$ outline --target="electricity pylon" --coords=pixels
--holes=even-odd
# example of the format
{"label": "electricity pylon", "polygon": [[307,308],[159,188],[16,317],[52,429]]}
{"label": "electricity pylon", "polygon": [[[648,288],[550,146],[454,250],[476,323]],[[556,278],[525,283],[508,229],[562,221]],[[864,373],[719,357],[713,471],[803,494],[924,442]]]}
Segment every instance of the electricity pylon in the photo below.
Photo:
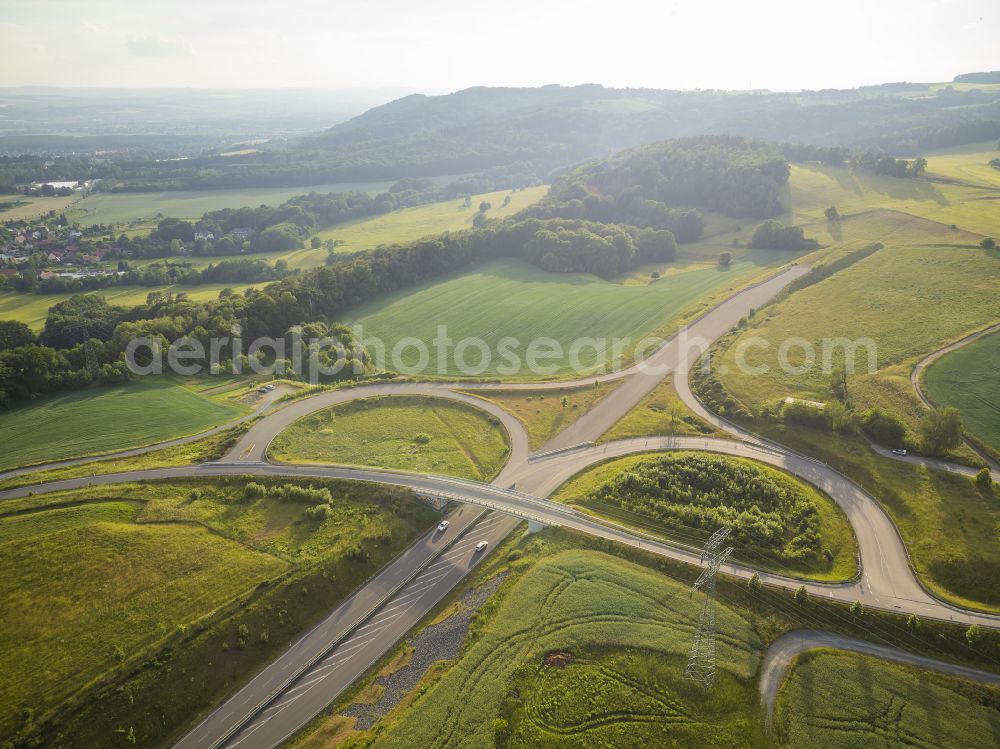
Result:
{"label": "electricity pylon", "polygon": [[63,329],[63,333],[70,335],[81,331],[84,345],[85,359],[85,366],[89,374],[91,380],[95,380],[99,375],[100,369],[95,349],[91,340],[89,328],[85,323],[78,323],[67,326]]}
{"label": "electricity pylon", "polygon": [[709,556],[709,562],[693,585],[692,592],[701,589],[705,595],[703,606],[699,616],[698,625],[684,674],[685,678],[700,684],[706,691],[712,688],[716,675],[716,647],[715,643],[716,627],[715,604],[716,575],[721,565],[733,551],[732,546],[716,551],[729,534],[729,528],[722,528],[710,537],[701,557]]}

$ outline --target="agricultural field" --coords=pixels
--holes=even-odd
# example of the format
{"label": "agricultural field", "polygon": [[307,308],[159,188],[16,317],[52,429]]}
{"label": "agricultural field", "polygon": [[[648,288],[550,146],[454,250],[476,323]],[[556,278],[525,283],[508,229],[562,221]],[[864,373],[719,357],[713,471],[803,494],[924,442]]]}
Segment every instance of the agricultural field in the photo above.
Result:
{"label": "agricultural field", "polygon": [[[835,339],[874,342],[876,358],[872,363],[881,369],[898,364],[912,365],[920,357],[1000,317],[1000,256],[975,248],[890,245],[796,293],[760,313],[718,360],[727,369],[721,380],[732,395],[743,404],[756,408],[792,396],[825,402],[830,396],[830,373],[822,370],[824,344],[834,364],[843,358],[843,345],[836,346]],[[784,370],[778,359],[783,342],[800,337],[811,343],[816,355],[814,365],[801,373]],[[746,351],[744,368],[735,360],[742,341],[759,338],[769,342],[769,347],[753,346]],[[809,361],[801,346],[788,349],[787,363],[796,369]],[[858,348],[856,369],[868,371],[868,347]],[[914,310],[921,310],[921,324],[914,325]],[[755,369],[766,365],[767,371]]]}
{"label": "agricultural field", "polygon": [[811,746],[836,749],[870,746],[895,748],[932,746],[941,749],[987,749],[1000,744],[1000,690],[953,679],[941,675],[854,654],[824,650],[806,653],[797,660],[781,688],[776,708],[775,725],[779,746],[794,749]]}
{"label": "agricultural field", "polygon": [[[638,284],[634,275],[610,282],[588,275],[549,273],[517,260],[493,261],[476,268],[380,297],[352,311],[350,322],[360,324],[365,337],[381,338],[388,353],[401,339],[412,336],[428,343],[436,337],[440,325],[446,326],[448,336],[457,342],[467,337],[480,337],[494,352],[489,362],[483,362],[477,349],[469,349],[466,360],[476,376],[530,378],[532,374],[525,364],[528,343],[537,338],[550,338],[564,349],[562,358],[541,361],[553,377],[577,374],[569,356],[571,343],[582,337],[606,340],[608,356],[601,356],[590,347],[580,348],[578,360],[584,372],[600,367],[611,355],[614,338],[627,338],[622,347],[629,362],[632,350],[647,335],[672,335],[681,320],[706,307],[706,297],[725,294],[754,276],[792,260],[794,256],[784,252],[754,251],[735,261],[729,271],[721,271],[703,258],[679,261],[661,268],[666,274],[654,282],[647,272]],[[520,343],[511,350],[520,360],[514,365],[498,352],[497,343],[509,335]],[[402,369],[409,369],[419,361],[418,351],[406,347],[402,352]],[[452,377],[463,374],[450,356],[445,370],[433,373]]]}
{"label": "agricultural field", "polygon": [[725,456],[680,451],[634,455],[608,461],[584,470],[560,488],[552,499],[682,544],[700,547],[711,533],[723,524],[733,527],[734,556],[758,568],[768,569],[790,576],[824,580],[850,580],[857,572],[855,538],[846,517],[831,499],[808,484],[774,468],[751,461]]}
{"label": "agricultural field", "polygon": [[[138,286],[113,286],[87,293],[96,293],[106,298],[110,304],[130,307],[145,303],[149,294],[155,292],[184,293],[191,299],[197,301],[216,299],[220,291],[227,288],[237,292],[243,292],[254,284],[221,284],[187,285],[178,284],[154,287]],[[0,292],[0,319],[21,321],[36,331],[42,330],[50,307],[71,297],[74,293],[39,294],[24,292]]]}
{"label": "agricultural field", "polygon": [[16,195],[0,195],[0,222],[30,219],[41,216],[53,211],[60,213],[65,211],[74,205],[80,198],[79,192],[72,195],[47,197]]}
{"label": "agricultural field", "polygon": [[752,677],[757,667],[759,640],[749,622],[724,605],[717,607],[719,688],[708,696],[680,680],[702,601],[681,584],[633,564],[597,552],[572,550],[546,556],[501,591],[502,599],[487,605],[490,615],[481,622],[477,638],[438,680],[424,685],[415,699],[376,734],[373,745],[377,748],[491,746],[498,737],[508,740],[507,746],[584,747],[627,746],[664,746],[673,737],[679,746],[749,747],[765,745],[762,724],[752,699]]}
{"label": "agricultural field", "polygon": [[288,463],[326,463],[387,468],[451,475],[478,480],[489,480],[501,469],[509,450],[502,427],[492,416],[464,404],[441,399],[411,396],[391,396],[354,401],[317,412],[301,419],[276,437],[268,450],[271,458]]}
{"label": "agricultural field", "polygon": [[92,193],[76,204],[70,218],[83,225],[100,224],[125,224],[161,216],[166,217],[197,219],[209,211],[265,204],[274,205],[279,204],[295,196],[313,192],[319,193],[356,191],[374,193],[383,192],[389,188],[391,182],[368,182],[364,183],[335,183],[306,187],[222,189],[216,190],[174,190],[144,193]]}
{"label": "agricultural field", "polygon": [[531,450],[537,450],[549,439],[584,415],[597,403],[614,390],[618,383],[612,382],[591,386],[538,390],[483,390],[467,391],[472,395],[486,399],[498,405],[518,418],[528,432]]}
{"label": "agricultural field", "polygon": [[191,481],[95,488],[9,501],[4,507],[0,562],[20,574],[0,581],[5,626],[0,634],[0,666],[5,676],[0,691],[0,723],[6,735],[18,722],[42,724],[49,709],[73,695],[86,697],[96,683],[108,680],[116,687],[64,714],[58,728],[68,746],[117,746],[116,730],[132,726],[139,745],[152,745],[286,647],[289,640],[351,592],[352,585],[376,571],[439,517],[428,506],[409,501],[407,492],[336,482],[321,482],[334,498],[323,520],[310,517],[308,504],[272,496],[249,499],[242,481]]}
{"label": "agricultural field", "polygon": [[702,435],[715,436],[720,433],[692,413],[680,399],[673,385],[673,375],[667,375],[644,399],[634,407],[600,438],[599,442],[605,442],[636,437],[686,435]]}
{"label": "agricultural field", "polygon": [[983,337],[958,350],[952,352],[935,361],[925,372],[923,386],[928,397],[937,405],[957,407],[961,411],[964,426],[969,433],[980,442],[996,451],[1000,451],[1000,333],[994,333]]}
{"label": "agricultural field", "polygon": [[890,209],[937,222],[946,228],[955,225],[961,231],[1000,237],[1000,212],[994,209],[1000,196],[1000,171],[988,167],[988,161],[998,156],[993,143],[928,154],[927,174],[924,178],[900,179],[862,170],[814,165],[793,165],[786,196],[782,202],[792,210],[785,218],[797,224],[816,222],[826,223],[822,212],[831,205],[847,216],[874,209]]}
{"label": "agricultural field", "polygon": [[0,470],[68,458],[116,451],[189,435],[232,421],[250,412],[250,407],[226,396],[200,394],[194,386],[173,378],[141,378],[120,387],[91,387],[65,394],[47,396],[28,404],[11,407],[0,414],[0,442],[5,446],[0,460]]}

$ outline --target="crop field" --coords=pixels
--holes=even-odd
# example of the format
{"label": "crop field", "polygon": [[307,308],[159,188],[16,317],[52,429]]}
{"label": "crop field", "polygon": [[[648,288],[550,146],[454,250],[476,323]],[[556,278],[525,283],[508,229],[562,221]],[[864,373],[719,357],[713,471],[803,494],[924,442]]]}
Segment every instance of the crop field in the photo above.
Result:
{"label": "crop field", "polygon": [[1000,333],[994,333],[977,340],[963,348],[952,352],[935,361],[926,371],[924,377],[924,388],[931,401],[941,406],[953,406],[961,410],[964,428],[981,442],[1000,452]]}
{"label": "crop field", "polygon": [[210,211],[248,206],[280,204],[292,197],[313,192],[319,193],[356,191],[378,193],[388,190],[391,182],[369,182],[365,183],[336,183],[303,187],[222,189],[218,190],[172,190],[144,193],[92,193],[74,206],[73,220],[82,224],[125,224],[158,216],[195,219]]}
{"label": "crop field", "polygon": [[0,196],[0,204],[9,204],[0,211],[0,222],[29,219],[41,216],[51,211],[63,212],[81,198],[78,193],[68,196],[40,197],[36,196],[10,195]]}
{"label": "crop field", "polygon": [[242,481],[191,481],[117,485],[8,501],[0,518],[0,564],[19,573],[2,577],[0,588],[4,626],[0,634],[0,730],[7,734],[27,706],[40,724],[49,709],[71,695],[86,694],[95,680],[111,680],[113,688],[63,716],[57,728],[69,746],[113,746],[117,728],[133,725],[139,745],[159,745],[166,734],[243,680],[287,646],[289,640],[351,592],[353,587],[387,562],[439,516],[426,506],[403,498],[408,493],[339,482],[319,482],[330,489],[333,500],[324,520],[310,518],[307,504],[274,497],[247,498]]}
{"label": "crop field", "polygon": [[196,433],[236,419],[250,411],[249,407],[226,398],[201,395],[179,381],[165,378],[141,378],[120,388],[91,387],[70,393],[44,397],[25,405],[13,407],[0,414],[0,441],[4,446],[0,470],[73,457],[97,454],[135,447]]}
{"label": "crop field", "polygon": [[[875,342],[877,368],[909,362],[1000,317],[1000,258],[977,248],[955,248],[889,246],[764,310],[718,361],[728,370],[722,379],[729,392],[746,404],[768,404],[791,395],[822,401],[829,399],[829,372],[822,371],[822,352],[825,344],[834,362],[843,357],[843,347],[834,348],[834,339]],[[814,365],[802,374],[786,371],[779,362],[782,343],[793,338],[803,338],[811,343],[816,354]],[[751,367],[767,366],[766,373],[739,366],[735,356],[741,341],[759,337],[769,343],[768,349],[758,345],[748,350],[744,361]],[[794,368],[808,362],[802,347],[790,348],[787,361]],[[856,368],[864,372],[869,364],[867,347],[858,348]],[[920,310],[920,325],[914,324],[914,310]]]}
{"label": "crop field", "polygon": [[586,413],[597,403],[614,390],[618,383],[612,382],[593,386],[539,390],[481,390],[469,391],[473,395],[484,398],[500,406],[518,418],[528,431],[531,449],[535,450]]}
{"label": "crop field", "polygon": [[[492,746],[496,738],[495,718],[508,721],[511,746],[584,747],[669,745],[731,747],[765,746],[761,723],[749,695],[758,660],[759,641],[750,624],[724,605],[717,606],[719,689],[707,697],[680,681],[701,603],[700,597],[690,598],[687,588],[663,576],[600,553],[574,550],[545,557],[514,582],[484,625],[479,639],[394,722],[376,735],[375,748]],[[557,664],[547,656],[560,654]]]}
{"label": "crop field", "polygon": [[775,724],[780,746],[790,749],[813,746],[828,749],[845,749],[859,747],[966,749],[986,749],[1000,745],[1000,690],[973,684],[868,657],[833,651],[813,651],[799,658],[779,692]]}
{"label": "crop field", "polygon": [[[700,547],[717,525],[701,525],[693,527],[694,507],[662,500],[653,500],[628,507],[603,501],[597,496],[603,486],[615,486],[614,482],[657,459],[680,461],[690,458],[717,465],[712,474],[722,475],[724,469],[748,469],[756,475],[755,486],[769,482],[779,490],[797,492],[799,499],[815,508],[815,547],[830,552],[796,559],[780,546],[770,549],[744,549],[736,542],[734,556],[752,565],[796,577],[824,580],[850,580],[856,573],[856,547],[852,530],[844,514],[831,499],[810,485],[774,468],[743,459],[678,451],[635,455],[608,461],[584,470],[561,487],[553,496],[554,500],[570,504],[589,512],[671,540]],[[737,529],[744,515],[764,518],[773,513],[790,513],[790,508],[758,503],[744,511],[730,510],[721,499],[717,505],[728,518],[727,523]],[[667,512],[654,515],[653,510],[661,504]],[[625,497],[626,489],[616,490],[615,494]],[[714,491],[717,496],[722,497],[724,492]]]}
{"label": "crop field", "polygon": [[716,430],[689,411],[679,397],[673,385],[673,375],[668,375],[639,403],[634,407],[600,438],[599,442],[605,442],[636,437],[684,435],[716,435]]}
{"label": "crop field", "polygon": [[[354,310],[350,320],[362,326],[364,336],[381,338],[388,353],[401,339],[412,336],[430,345],[442,324],[455,343],[467,337],[479,337],[492,349],[491,361],[483,362],[477,349],[468,350],[466,360],[477,376],[531,377],[525,361],[528,345],[534,338],[550,338],[563,348],[564,356],[556,360],[539,359],[552,375],[569,375],[575,370],[569,357],[571,342],[583,337],[606,340],[608,357],[599,356],[591,347],[580,348],[578,360],[584,371],[599,366],[611,355],[614,337],[630,339],[622,345],[627,357],[644,336],[673,334],[682,315],[700,303],[706,295],[736,286],[769,262],[777,265],[792,259],[788,253],[764,252],[738,262],[726,273],[700,262],[674,264],[677,271],[654,282],[647,277],[641,285],[627,282],[609,282],[587,275],[549,273],[517,260],[494,261],[453,276],[386,295]],[[508,335],[520,343],[511,349],[520,361],[514,365],[498,353],[497,343]],[[419,353],[411,347],[400,352],[404,371],[419,362]],[[451,376],[463,374],[453,357],[449,357],[446,370],[433,373]]]}
{"label": "crop field", "polygon": [[988,166],[989,160],[998,156],[990,145],[983,145],[928,155],[928,178],[902,179],[875,174],[869,171],[813,165],[793,165],[785,204],[792,207],[790,218],[797,224],[823,220],[823,211],[832,204],[844,215],[878,208],[895,210],[934,221],[948,227],[954,224],[959,230],[1000,237],[1000,212],[995,209],[1000,196],[1000,172]]}
{"label": "crop field", "polygon": [[[106,298],[110,304],[129,307],[145,303],[148,295],[153,292],[186,293],[191,300],[202,301],[217,298],[220,291],[227,288],[239,293],[249,288],[254,284],[223,284],[219,283],[189,286],[176,284],[172,285],[152,287],[138,286],[114,286],[87,293],[96,293]],[[48,311],[50,307],[71,297],[73,293],[39,294],[24,292],[1,292],[0,297],[0,320],[19,320],[38,332],[43,328]]]}
{"label": "crop field", "polygon": [[270,455],[280,461],[299,463],[328,463],[389,468],[450,475],[479,480],[490,480],[500,469],[509,451],[503,430],[493,417],[467,405],[442,399],[407,396],[391,396],[354,401],[306,416],[277,436],[270,447]]}

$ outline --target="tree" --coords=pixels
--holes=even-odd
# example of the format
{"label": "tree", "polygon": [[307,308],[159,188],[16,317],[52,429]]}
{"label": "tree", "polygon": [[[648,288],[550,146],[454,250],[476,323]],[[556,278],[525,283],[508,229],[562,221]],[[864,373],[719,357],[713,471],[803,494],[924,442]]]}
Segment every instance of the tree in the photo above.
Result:
{"label": "tree", "polygon": [[980,490],[987,494],[992,493],[993,487],[993,482],[991,473],[989,467],[984,467],[977,473],[975,481]]}
{"label": "tree", "polygon": [[921,624],[919,617],[915,614],[911,614],[907,619],[906,624],[907,627],[910,631],[915,633],[920,628]]}
{"label": "tree", "polygon": [[491,202],[487,201],[482,201],[479,205],[479,212],[484,213],[492,208]]}
{"label": "tree", "polygon": [[855,601],[850,607],[850,613],[856,618],[860,618],[863,614],[863,606],[860,601]]}
{"label": "tree", "polygon": [[898,417],[878,407],[874,407],[862,412],[860,421],[861,427],[872,439],[881,444],[891,447],[898,447],[904,444],[906,430],[905,426]]}
{"label": "tree", "polygon": [[989,250],[995,249],[997,245],[996,241],[991,237],[986,237],[980,241],[980,246],[981,248]]}
{"label": "tree", "polygon": [[965,636],[967,643],[970,647],[974,647],[980,640],[982,635],[980,628],[977,624],[971,624],[966,631]]}
{"label": "tree", "polygon": [[27,325],[19,321],[7,320],[5,321],[0,321],[0,351],[7,350],[36,342],[36,336]]}
{"label": "tree", "polygon": [[909,167],[909,173],[914,176],[918,176],[925,172],[927,165],[927,160],[922,157],[917,157]]}
{"label": "tree", "polygon": [[797,603],[802,604],[806,603],[808,600],[808,592],[804,585],[802,585],[794,592],[794,599]]}
{"label": "tree", "polygon": [[747,584],[749,589],[751,593],[756,594],[760,592],[762,588],[762,585],[760,577],[758,573],[754,572],[749,579]]}
{"label": "tree", "polygon": [[732,253],[728,251],[724,251],[719,254],[718,259],[718,266],[721,268],[730,268],[732,261]]}
{"label": "tree", "polygon": [[848,374],[845,365],[837,365],[831,374],[831,390],[836,398],[840,401],[846,403],[848,399]]}
{"label": "tree", "polygon": [[824,212],[827,221],[838,221],[842,218],[838,210],[835,206],[831,206],[826,208]]}
{"label": "tree", "polygon": [[948,407],[941,409],[931,409],[921,422],[922,447],[930,455],[940,455],[949,450],[956,448],[962,442],[963,430],[960,412],[955,407]]}
{"label": "tree", "polygon": [[322,240],[318,236],[314,235],[310,241],[310,245],[312,249],[317,249],[321,248],[322,244]]}

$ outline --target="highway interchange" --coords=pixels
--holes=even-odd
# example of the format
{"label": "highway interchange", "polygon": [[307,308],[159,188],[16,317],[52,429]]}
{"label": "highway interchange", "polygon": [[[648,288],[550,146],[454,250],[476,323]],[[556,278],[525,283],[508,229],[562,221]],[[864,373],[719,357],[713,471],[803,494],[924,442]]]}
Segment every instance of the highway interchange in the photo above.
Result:
{"label": "highway interchange", "polygon": [[[825,464],[753,435],[706,410],[687,385],[690,368],[710,344],[752,310],[764,305],[809,268],[794,264],[766,281],[741,291],[709,311],[638,365],[624,371],[576,381],[504,385],[504,389],[563,388],[621,379],[621,383],[577,421],[532,454],[526,430],[516,418],[491,402],[462,391],[498,388],[497,384],[443,383],[383,383],[331,391],[289,402],[257,419],[224,459],[214,463],[108,474],[50,482],[0,491],[0,499],[98,485],[193,476],[250,475],[338,478],[404,486],[424,496],[455,501],[448,530],[425,535],[196,726],[175,745],[184,749],[211,749],[222,746],[265,749],[278,745],[308,722],[381,657],[466,576],[485,555],[473,551],[479,539],[496,546],[524,519],[571,529],[695,565],[700,563],[698,551],[659,541],[544,499],[578,471],[609,458],[653,450],[700,450],[755,459],[781,468],[819,487],[844,510],[858,542],[860,576],[838,584],[804,583],[811,594],[885,610],[999,628],[1000,617],[961,609],[930,596],[913,573],[904,544],[891,520],[872,495]],[[466,402],[491,413],[507,432],[511,450],[505,467],[491,484],[385,470],[269,463],[266,450],[275,436],[295,421],[319,409],[375,395],[427,395]],[[695,413],[731,436],[727,440],[695,437],[653,437],[592,444],[651,391],[670,372],[681,400]],[[797,589],[803,581],[758,571],[765,584]],[[727,564],[721,569],[731,575],[747,578],[756,570],[741,564]],[[930,467],[967,472],[971,470],[934,461]],[[925,460],[909,455],[911,463]]]}

